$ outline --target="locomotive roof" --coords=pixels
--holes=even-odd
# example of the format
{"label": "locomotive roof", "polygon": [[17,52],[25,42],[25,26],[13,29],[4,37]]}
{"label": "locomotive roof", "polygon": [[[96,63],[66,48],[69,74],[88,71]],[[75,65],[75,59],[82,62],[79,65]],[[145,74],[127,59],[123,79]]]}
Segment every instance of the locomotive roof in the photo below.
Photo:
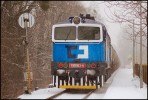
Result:
{"label": "locomotive roof", "polygon": [[[87,23],[96,24],[100,24],[101,25],[103,29],[103,33],[107,33],[105,34],[109,35],[106,28],[104,24],[98,21],[93,20],[91,19],[87,19],[86,17],[85,21],[86,25]],[[69,19],[66,20],[61,22],[55,23],[58,24],[70,24],[71,22],[70,23]],[[109,38],[110,38],[110,37],[109,36]]]}
{"label": "locomotive roof", "polygon": [[[98,21],[93,20],[89,19],[85,19],[85,23],[87,24],[88,23],[95,24],[99,24],[104,28],[102,29],[107,31],[104,24]],[[61,22],[55,23],[58,24],[67,24],[71,23],[68,19],[66,20]]]}
{"label": "locomotive roof", "polygon": [[[106,26],[104,24],[98,21],[93,20],[89,19],[85,19],[85,23],[89,23],[94,24],[92,23],[97,24],[99,24],[103,26]],[[58,24],[67,24],[71,23],[68,19],[66,20],[61,22],[55,23]]]}

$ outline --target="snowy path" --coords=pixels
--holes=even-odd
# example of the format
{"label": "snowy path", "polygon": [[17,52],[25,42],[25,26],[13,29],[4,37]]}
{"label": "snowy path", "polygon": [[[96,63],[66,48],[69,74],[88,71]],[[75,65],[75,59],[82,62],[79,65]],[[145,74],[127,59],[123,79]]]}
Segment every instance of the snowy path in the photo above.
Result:
{"label": "snowy path", "polygon": [[133,70],[125,67],[126,68],[120,68],[113,73],[113,74],[104,85],[103,87],[95,91],[88,99],[147,99],[147,86],[144,82],[144,87],[142,88],[138,87],[140,86],[139,78],[137,77],[133,78],[133,73],[132,75]]}
{"label": "snowy path", "polygon": [[135,77],[137,78],[133,78],[132,71],[132,69],[124,68],[120,68],[114,78],[112,83],[108,89],[104,97],[102,98],[105,99],[146,99],[147,97],[147,87],[144,83],[144,87],[141,89],[139,88],[140,84],[139,86],[140,81],[139,83],[139,78]]}

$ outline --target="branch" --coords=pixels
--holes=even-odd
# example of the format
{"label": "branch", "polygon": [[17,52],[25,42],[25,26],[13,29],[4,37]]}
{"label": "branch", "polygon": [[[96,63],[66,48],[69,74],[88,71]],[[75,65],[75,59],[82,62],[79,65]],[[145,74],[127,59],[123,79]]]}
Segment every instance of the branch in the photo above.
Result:
{"label": "branch", "polygon": [[2,57],[1,56],[1,60],[3,60],[10,64],[17,66],[18,68],[25,69],[24,65],[22,65],[9,61]]}

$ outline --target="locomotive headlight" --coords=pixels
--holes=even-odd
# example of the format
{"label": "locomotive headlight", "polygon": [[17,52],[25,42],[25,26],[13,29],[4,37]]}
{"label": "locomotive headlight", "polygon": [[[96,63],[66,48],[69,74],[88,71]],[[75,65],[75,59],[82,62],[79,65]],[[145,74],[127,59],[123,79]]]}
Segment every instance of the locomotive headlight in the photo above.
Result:
{"label": "locomotive headlight", "polygon": [[87,75],[91,75],[92,76],[96,74],[96,71],[94,70],[87,70]]}
{"label": "locomotive headlight", "polygon": [[57,74],[60,75],[64,74],[65,72],[66,74],[66,71],[61,69],[59,69],[58,71],[57,69]]}
{"label": "locomotive headlight", "polygon": [[74,25],[75,24],[79,24],[80,22],[80,17],[76,16],[73,18]]}

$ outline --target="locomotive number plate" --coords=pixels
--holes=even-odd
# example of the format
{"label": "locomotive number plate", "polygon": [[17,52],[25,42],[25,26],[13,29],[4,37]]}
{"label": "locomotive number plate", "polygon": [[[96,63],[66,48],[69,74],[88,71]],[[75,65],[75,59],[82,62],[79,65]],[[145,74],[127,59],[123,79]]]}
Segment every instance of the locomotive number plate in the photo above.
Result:
{"label": "locomotive number plate", "polygon": [[86,64],[82,63],[70,63],[69,66],[69,68],[86,68]]}

